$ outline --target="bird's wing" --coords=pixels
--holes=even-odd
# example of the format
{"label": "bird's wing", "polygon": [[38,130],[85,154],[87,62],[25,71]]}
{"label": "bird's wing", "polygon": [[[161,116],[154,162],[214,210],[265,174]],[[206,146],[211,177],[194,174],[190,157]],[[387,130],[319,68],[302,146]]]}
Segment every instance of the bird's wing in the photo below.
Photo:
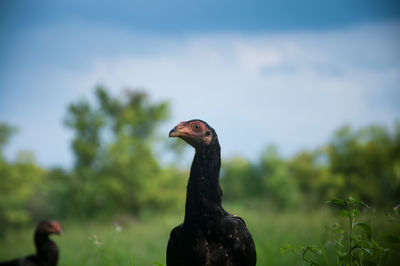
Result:
{"label": "bird's wing", "polygon": [[170,234],[170,237],[168,242],[166,258],[167,265],[179,265],[179,261],[183,254],[179,254],[179,250],[180,252],[181,248],[179,245],[180,241],[178,241],[178,237],[179,239],[183,228],[183,224],[180,224],[173,229]]}
{"label": "bird's wing", "polygon": [[34,262],[34,261],[36,257],[33,255],[22,258],[21,258],[8,261],[2,262],[0,262],[0,266],[37,266],[38,264]]}
{"label": "bird's wing", "polygon": [[256,264],[256,252],[254,242],[250,233],[248,230],[244,221],[241,217],[234,215],[230,215],[225,217],[223,226],[226,239],[229,247],[229,251],[230,255],[234,258],[235,265],[248,265],[248,266]]}

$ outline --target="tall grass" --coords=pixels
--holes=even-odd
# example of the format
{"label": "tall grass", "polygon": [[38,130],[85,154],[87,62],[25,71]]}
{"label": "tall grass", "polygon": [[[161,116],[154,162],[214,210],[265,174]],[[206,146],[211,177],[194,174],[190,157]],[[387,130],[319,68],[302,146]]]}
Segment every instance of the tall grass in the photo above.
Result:
{"label": "tall grass", "polygon": [[[61,221],[65,234],[61,237],[56,236],[52,237],[57,243],[60,249],[60,258],[59,265],[63,266],[80,265],[95,266],[118,265],[122,266],[143,265],[165,265],[165,253],[170,231],[175,226],[182,222],[183,213],[169,214],[149,213],[140,218],[124,217],[115,219],[105,222],[98,222],[92,221],[87,223],[72,221]],[[325,241],[326,236],[324,226],[335,220],[335,215],[326,210],[320,210],[312,212],[279,212],[269,211],[265,208],[252,208],[248,206],[229,204],[225,206],[228,211],[244,218],[256,244],[258,265],[301,265],[301,256],[282,256],[279,249],[289,243],[305,246],[313,244],[321,239]],[[0,242],[0,260],[10,259],[35,252],[32,241],[32,229],[13,232],[9,232]],[[327,249],[327,260],[334,260],[334,252]],[[114,224],[115,220],[118,224]]]}

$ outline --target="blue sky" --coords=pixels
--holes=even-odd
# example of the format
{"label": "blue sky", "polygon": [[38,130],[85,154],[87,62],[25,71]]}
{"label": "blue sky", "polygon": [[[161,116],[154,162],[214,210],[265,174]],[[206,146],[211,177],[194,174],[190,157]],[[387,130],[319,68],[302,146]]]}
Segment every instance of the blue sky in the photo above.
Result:
{"label": "blue sky", "polygon": [[396,0],[322,1],[209,1],[70,1],[20,1],[2,0],[0,6],[0,120],[21,128],[6,150],[11,159],[21,149],[32,150],[40,164],[47,166],[59,165],[68,166],[73,162],[69,146],[71,134],[62,124],[68,104],[83,97],[90,97],[96,84],[104,84],[116,95],[121,95],[125,87],[146,89],[154,100],[171,100],[173,118],[164,125],[165,132],[180,121],[193,118],[201,118],[209,122],[219,133],[224,157],[239,153],[254,159],[268,143],[276,143],[284,155],[290,155],[304,148],[312,148],[328,141],[334,130],[346,123],[359,127],[373,123],[390,126],[400,115],[400,6]]}

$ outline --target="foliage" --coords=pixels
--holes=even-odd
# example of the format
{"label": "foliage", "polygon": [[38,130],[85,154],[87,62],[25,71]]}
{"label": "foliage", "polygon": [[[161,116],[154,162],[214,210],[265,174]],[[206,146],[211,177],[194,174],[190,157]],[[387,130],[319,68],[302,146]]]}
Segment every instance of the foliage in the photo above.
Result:
{"label": "foliage", "polygon": [[168,170],[162,169],[153,152],[154,144],[156,140],[156,129],[168,116],[168,106],[167,102],[152,103],[146,93],[135,91],[126,91],[124,97],[120,99],[111,97],[104,88],[100,87],[96,89],[96,103],[91,105],[86,99],[70,105],[68,114],[65,121],[66,125],[76,133],[72,143],[72,148],[75,155],[75,163],[73,171],[69,174],[59,170],[51,171],[51,178],[64,184],[68,183],[69,187],[64,190],[58,186],[60,194],[51,194],[57,198],[56,203],[68,199],[63,205],[67,207],[67,213],[80,217],[96,215],[113,214],[120,212],[127,212],[136,214],[145,208],[161,208],[173,204],[177,197],[167,192],[160,197],[160,192],[177,183],[178,178],[169,174]]}
{"label": "foliage", "polygon": [[395,206],[400,200],[400,123],[396,123],[392,134],[385,127],[372,126],[353,132],[349,126],[344,127],[337,132],[327,149],[327,154],[329,158],[329,170],[334,177],[341,177],[343,180],[343,187],[347,189],[344,191],[339,189],[335,194],[342,197],[347,194],[354,195],[364,201],[369,202],[379,206]]}
{"label": "foliage", "polygon": [[11,136],[15,133],[16,133],[17,129],[16,128],[11,126],[4,123],[0,123],[0,150],[1,154],[0,154],[3,158],[3,150],[5,146],[9,141]]}
{"label": "foliage", "polygon": [[[168,211],[184,208],[185,192],[189,166],[182,163],[182,157],[186,155],[183,142],[166,140],[167,132],[160,134],[160,126],[168,119],[170,106],[166,101],[155,102],[146,93],[139,91],[127,91],[118,97],[111,95],[104,87],[97,87],[93,98],[77,100],[69,106],[64,121],[67,128],[73,132],[71,147],[74,158],[73,167],[44,169],[36,164],[32,153],[23,150],[15,159],[6,158],[3,151],[16,129],[6,124],[0,124],[0,177],[3,181],[0,185],[0,233],[10,227],[29,224],[45,217],[82,219],[106,219],[121,214],[141,215],[149,210]],[[276,146],[268,145],[253,161],[239,155],[222,159],[221,184],[224,193],[224,203],[239,202],[243,205],[268,205],[280,210],[311,210],[322,207],[320,203],[328,198],[352,195],[370,204],[373,208],[386,209],[399,203],[400,199],[400,123],[396,122],[391,128],[375,125],[356,130],[347,125],[339,129],[327,144],[312,150],[303,150],[292,156],[283,157]]]}
{"label": "foliage", "polygon": [[318,265],[318,263],[311,259],[306,256],[310,253],[317,254],[322,254],[322,249],[315,246],[299,246],[288,244],[284,247],[280,247],[282,248],[280,250],[282,255],[291,254],[289,255],[296,254],[301,254],[301,257],[303,261],[303,266],[306,262],[307,263],[311,266]]}
{"label": "foliage", "polygon": [[227,160],[223,160],[222,165],[221,175],[221,179],[223,191],[228,192],[224,194],[224,199],[229,200],[240,200],[245,194],[253,198],[258,197],[262,194],[263,190],[260,183],[260,179],[256,177],[252,164],[244,158],[239,156],[235,156]]}
{"label": "foliage", "polygon": [[[361,222],[357,221],[357,216],[359,215],[360,211],[359,207],[369,208],[369,206],[362,201],[349,196],[346,200],[334,198],[327,202],[338,206],[340,210],[338,214],[348,220],[348,229],[342,228],[337,223],[330,226],[329,230],[337,234],[338,236],[335,242],[337,243],[338,264],[343,265],[343,264],[350,265],[382,265],[382,259],[384,259],[385,255],[389,250],[380,246],[372,236],[372,230],[369,224],[365,222]],[[346,245],[342,242],[347,240],[347,250],[345,249]],[[362,232],[356,232],[357,229],[361,230]]]}
{"label": "foliage", "polygon": [[269,146],[254,163],[242,157],[234,157],[224,161],[221,182],[226,198],[236,200],[247,198],[269,199],[274,205],[283,209],[296,207],[313,208],[320,206],[319,202],[331,197],[341,197],[352,194],[364,201],[370,202],[372,206],[386,208],[396,205],[400,200],[400,125],[398,121],[391,130],[381,126],[371,126],[358,130],[353,130],[347,125],[336,132],[330,142],[326,145],[311,151],[304,150],[290,158],[282,158],[274,146]]}
{"label": "foliage", "polygon": [[[182,221],[182,212],[170,212],[163,214],[159,212],[153,212],[142,218],[128,217],[116,217],[109,221],[102,221],[94,220],[82,222],[64,220],[60,221],[63,231],[63,236],[51,236],[60,249],[60,255],[59,266],[81,265],[90,266],[111,266],[115,265],[130,266],[155,265],[155,261],[165,265],[166,247],[171,229]],[[226,209],[243,217],[250,229],[255,241],[257,252],[257,265],[261,266],[266,265],[282,266],[291,265],[298,265],[298,258],[289,256],[280,256],[279,249],[286,241],[292,241],[296,240],[305,242],[313,240],[313,232],[323,230],[323,226],[319,224],[327,221],[326,212],[317,212],[305,214],[292,212],[290,213],[272,212],[266,209],[252,208],[245,208],[239,205],[232,205],[226,204]],[[32,240],[32,228],[9,231],[0,242],[0,261],[23,256],[34,251]],[[117,231],[113,221],[117,221],[122,226],[122,231]]]}
{"label": "foliage", "polygon": [[285,208],[295,207],[299,205],[301,200],[301,196],[295,178],[289,174],[288,168],[286,162],[278,155],[277,150],[274,146],[269,146],[262,155],[259,163],[257,167],[257,172],[259,177],[260,177],[265,188],[264,190],[266,194],[272,201],[276,203],[278,207]]}
{"label": "foliage", "polygon": [[0,225],[0,235],[4,233],[8,225],[18,226],[27,224],[32,219],[43,214],[40,209],[42,202],[38,196],[45,172],[45,170],[37,166],[34,161],[34,157],[29,151],[20,151],[16,159],[10,162],[3,155],[3,149],[16,129],[6,124],[0,124],[0,177],[2,182],[0,182]]}
{"label": "foliage", "polygon": [[294,177],[289,174],[288,166],[285,161],[278,153],[276,147],[272,146],[268,146],[260,157],[259,161],[253,164],[242,157],[234,157],[223,164],[223,170],[221,176],[223,190],[228,192],[225,195],[228,200],[239,200],[245,198],[249,198],[267,200],[273,201],[278,208],[286,209],[298,206],[301,200],[300,190]]}
{"label": "foliage", "polygon": [[390,261],[398,261],[400,257],[400,251],[399,253],[400,247],[400,205],[396,205],[393,209],[393,211],[386,213],[387,218],[387,222],[384,228],[380,234],[379,235],[381,238],[383,242],[384,240],[386,244],[390,249],[390,251],[388,255]]}
{"label": "foliage", "polygon": [[[399,259],[399,254],[395,254],[396,258],[391,260],[388,253],[392,252],[390,248],[384,248],[374,237],[370,224],[364,221],[359,221],[360,207],[369,208],[369,206],[362,201],[354,198],[350,196],[346,199],[334,198],[327,202],[336,206],[339,210],[338,215],[347,219],[348,223],[342,226],[338,223],[334,223],[326,228],[332,234],[331,238],[326,241],[325,245],[318,244],[319,246],[312,245],[304,246],[297,246],[289,244],[285,247],[280,248],[283,255],[288,254],[301,254],[304,266],[305,262],[310,265],[320,265],[320,263],[316,262],[315,257],[311,258],[308,257],[309,254],[316,255],[324,258],[324,265],[329,265],[325,249],[328,245],[334,245],[336,248],[336,254],[335,265],[389,265]],[[391,239],[396,238],[391,232],[385,236],[390,236]]]}

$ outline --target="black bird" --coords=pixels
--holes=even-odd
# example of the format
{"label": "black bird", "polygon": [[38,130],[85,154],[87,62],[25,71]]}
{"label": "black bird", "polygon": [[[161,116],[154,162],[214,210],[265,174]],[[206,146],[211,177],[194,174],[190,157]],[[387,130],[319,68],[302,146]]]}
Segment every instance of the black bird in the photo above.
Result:
{"label": "black bird", "polygon": [[256,264],[256,256],[255,245],[243,219],[224,210],[221,204],[222,191],[219,184],[219,175],[221,162],[219,141],[216,132],[205,121],[197,120],[183,121],[169,132],[169,137],[179,137],[196,149],[192,164],[187,189],[185,212],[184,222],[176,227],[171,232],[167,250],[167,266],[196,266],[200,265],[209,266],[213,265],[224,266],[252,266]]}
{"label": "black bird", "polygon": [[36,254],[27,256],[23,258],[15,259],[10,261],[0,262],[0,266],[56,266],[58,261],[59,251],[57,246],[49,237],[49,235],[54,234],[62,235],[62,230],[60,225],[57,221],[51,220],[44,220],[38,224],[34,234],[34,241],[36,249]]}

